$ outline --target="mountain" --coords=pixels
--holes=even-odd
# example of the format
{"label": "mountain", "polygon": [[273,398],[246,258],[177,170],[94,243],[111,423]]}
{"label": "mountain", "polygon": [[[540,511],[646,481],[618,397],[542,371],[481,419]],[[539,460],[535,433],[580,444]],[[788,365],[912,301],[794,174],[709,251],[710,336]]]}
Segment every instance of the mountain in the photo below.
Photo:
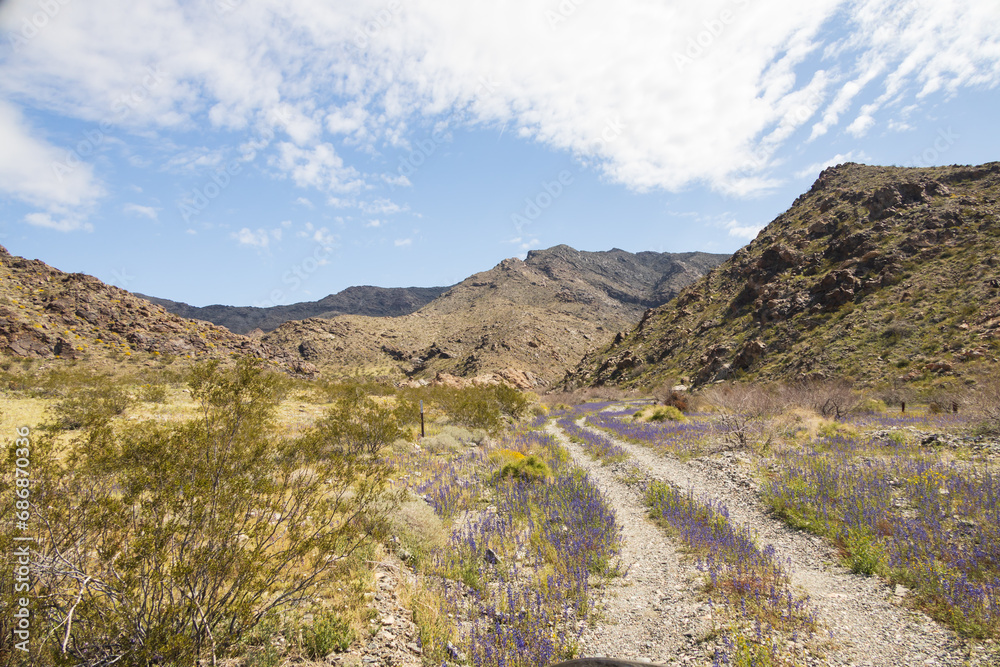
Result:
{"label": "mountain", "polygon": [[289,362],[290,369],[308,374],[311,369],[295,356],[289,355],[258,340],[235,334],[211,323],[186,319],[167,312],[164,308],[119,288],[105,284],[93,276],[77,273],[67,274],[40,261],[14,256],[0,245],[0,352],[23,358],[48,359],[52,358],[120,361],[137,352],[163,357],[224,358],[232,354],[248,354],[280,363]]}
{"label": "mountain", "polygon": [[630,253],[619,249],[603,252],[584,252],[563,245],[529,252],[525,260],[509,258],[490,270],[471,276],[412,314],[393,318],[351,316],[288,322],[262,337],[264,342],[334,374],[362,373],[398,379],[425,379],[444,373],[466,378],[495,372],[522,386],[544,386],[562,377],[589,348],[606,343],[620,329],[633,326],[645,310],[662,304],[728,256],[703,253]]}
{"label": "mountain", "polygon": [[169,312],[187,318],[207,321],[225,327],[234,333],[247,334],[256,329],[267,332],[290,320],[300,320],[314,317],[327,318],[348,314],[381,317],[395,317],[411,313],[430,302],[446,291],[449,287],[433,287],[385,288],[369,286],[355,286],[313,302],[301,302],[289,305],[268,307],[252,307],[217,305],[198,307],[181,302],[138,294],[142,298],[161,306]]}
{"label": "mountain", "polygon": [[977,373],[997,371],[1000,341],[1000,162],[975,166],[903,168],[843,164],[823,171],[811,189],[722,265],[682,291],[675,300],[645,314],[632,331],[589,353],[564,382],[569,386],[604,384],[647,385],[683,380],[697,384],[735,378],[768,379],[849,378],[862,383],[899,382],[958,382]]}

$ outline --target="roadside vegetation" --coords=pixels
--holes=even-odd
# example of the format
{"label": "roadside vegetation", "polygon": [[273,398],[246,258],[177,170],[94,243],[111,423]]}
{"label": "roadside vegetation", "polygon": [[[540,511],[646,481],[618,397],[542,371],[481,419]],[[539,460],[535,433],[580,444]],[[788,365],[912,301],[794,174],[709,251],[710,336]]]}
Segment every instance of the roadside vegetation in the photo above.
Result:
{"label": "roadside vegetation", "polygon": [[[257,667],[305,664],[364,645],[377,634],[375,564],[396,556],[415,574],[400,593],[417,626],[424,664],[539,665],[577,656],[583,628],[600,621],[600,588],[620,574],[621,533],[612,507],[545,429],[550,419],[596,460],[626,468],[628,455],[615,439],[638,443],[682,460],[731,452],[759,479],[761,499],[789,524],[830,539],[857,576],[878,576],[906,591],[904,599],[971,640],[1000,639],[1000,488],[994,469],[1000,425],[1000,385],[986,377],[974,386],[903,395],[893,388],[862,394],[840,383],[785,386],[718,385],[702,392],[659,392],[659,402],[612,390],[539,398],[504,386],[400,388],[363,380],[312,381],[290,378],[254,361],[181,365],[162,359],[113,375],[69,363],[45,365],[5,361],[0,367],[0,419],[6,432],[31,424],[32,653],[23,658],[12,648],[14,537],[24,535],[8,520],[0,530],[3,577],[0,599],[0,663],[18,665],[217,665]],[[704,595],[712,602],[718,664],[791,664],[782,644],[823,631],[767,546],[729,520],[725,505],[661,483],[641,482],[651,517],[676,539],[704,572]],[[0,478],[0,512],[14,516],[16,447],[5,437],[7,462]]]}
{"label": "roadside vegetation", "polygon": [[[881,576],[905,595],[905,600],[969,639],[996,639],[1000,637],[1000,486],[994,468],[1000,452],[999,382],[988,377],[961,389],[942,388],[900,396],[894,388],[862,393],[840,382],[760,386],[722,384],[693,395],[686,421],[649,422],[652,406],[637,411],[634,403],[608,407],[586,416],[587,424],[682,460],[724,449],[737,452],[759,479],[761,499],[790,525],[828,538],[841,553],[844,565],[860,576]],[[727,525],[725,509],[685,495],[679,490],[653,484],[646,493],[655,517],[688,542],[691,531],[697,534],[695,553],[716,538],[711,531]],[[706,529],[694,529],[700,520]]]}

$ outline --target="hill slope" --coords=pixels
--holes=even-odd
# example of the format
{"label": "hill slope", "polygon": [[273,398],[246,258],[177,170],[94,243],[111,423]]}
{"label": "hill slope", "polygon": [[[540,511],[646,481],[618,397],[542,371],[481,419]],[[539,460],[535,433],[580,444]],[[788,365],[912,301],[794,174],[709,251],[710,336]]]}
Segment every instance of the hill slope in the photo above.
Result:
{"label": "hill slope", "polygon": [[566,380],[567,385],[615,384],[645,385],[683,378],[696,384],[737,377],[768,379],[846,377],[869,383],[897,380],[937,381],[942,376],[958,376],[997,367],[1000,337],[1000,162],[980,166],[915,169],[875,167],[848,163],[824,171],[812,188],[727,262],[682,292],[674,301],[647,314],[632,332],[591,353]]}
{"label": "hill slope", "polygon": [[310,369],[298,359],[257,340],[235,334],[214,324],[182,318],[125,290],[105,284],[90,275],[64,273],[40,261],[10,255],[6,249],[0,246],[0,352],[23,358],[103,359],[122,360],[137,352],[195,358],[224,358],[233,353],[252,355],[278,362],[290,362],[295,370],[307,373]]}
{"label": "hill slope", "polygon": [[581,252],[564,245],[529,253],[525,260],[509,259],[450,288],[442,296],[412,314],[395,318],[372,318],[349,316],[286,323],[264,337],[265,342],[299,356],[305,361],[334,373],[360,372],[397,378],[426,378],[441,372],[467,377],[503,370],[522,385],[547,384],[563,376],[589,348],[606,342],[620,329],[634,325],[646,308],[662,304],[727,256],[702,253],[630,253],[617,249],[605,252]]}
{"label": "hill slope", "polygon": [[271,331],[287,321],[306,319],[312,317],[328,318],[348,314],[382,317],[394,317],[412,313],[447,291],[448,287],[432,287],[386,288],[370,286],[354,286],[312,302],[301,302],[283,306],[261,307],[214,305],[199,307],[180,302],[137,294],[152,303],[163,306],[167,311],[185,318],[204,320],[227,328],[234,333],[247,334],[257,328],[265,332]]}

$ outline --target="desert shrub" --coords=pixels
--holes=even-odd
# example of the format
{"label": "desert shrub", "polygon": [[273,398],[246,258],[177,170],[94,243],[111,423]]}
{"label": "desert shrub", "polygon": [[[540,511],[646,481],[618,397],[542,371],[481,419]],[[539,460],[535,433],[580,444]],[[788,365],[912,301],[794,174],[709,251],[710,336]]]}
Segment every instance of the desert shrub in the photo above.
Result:
{"label": "desert shrub", "polygon": [[92,380],[92,384],[79,389],[66,398],[56,404],[54,427],[62,429],[71,430],[83,428],[92,428],[110,421],[113,417],[123,414],[132,402],[128,393],[122,388],[106,378],[97,378]]}
{"label": "desert shrub", "polygon": [[[917,394],[904,381],[895,379],[886,384],[876,388],[873,395],[877,399],[882,401],[888,406],[898,407],[903,403],[913,403]],[[910,365],[908,359],[906,365]]]}
{"label": "desert shrub", "polygon": [[543,481],[552,477],[552,473],[547,463],[535,455],[529,455],[521,459],[506,464],[501,468],[500,475],[500,479],[514,478],[530,482]]}
{"label": "desert shrub", "polygon": [[844,540],[848,567],[856,574],[873,575],[883,573],[887,557],[884,550],[875,537],[862,530],[850,529]]}
{"label": "desert shrub", "polygon": [[[318,427],[293,440],[284,438],[272,419],[281,389],[277,376],[264,370],[258,360],[242,360],[226,371],[215,362],[195,367],[188,386],[201,408],[199,418],[178,426],[147,423],[113,427],[107,422],[96,423],[77,439],[66,456],[34,459],[34,525],[43,526],[34,561],[38,594],[36,663],[148,665],[213,663],[238,648],[240,640],[271,612],[305,601],[332,576],[335,566],[375,538],[382,539],[394,498],[388,487],[389,466],[378,455],[388,436],[396,434],[384,409],[353,396],[338,404]],[[337,633],[325,629],[324,643]]]}
{"label": "desert shrub", "polygon": [[530,404],[529,396],[506,384],[475,386],[462,388],[439,386],[403,391],[403,398],[412,405],[418,400],[425,400],[432,403],[449,416],[453,423],[473,429],[478,429],[494,434],[498,433],[509,423],[517,420],[527,414]]}
{"label": "desert shrub", "polygon": [[677,385],[674,383],[668,382],[656,388],[652,393],[653,396],[660,404],[674,407],[685,413],[689,411],[689,395],[684,391],[676,391],[672,388]]}
{"label": "desert shrub", "polygon": [[994,375],[979,378],[977,382],[966,390],[962,403],[967,406],[974,419],[979,421],[979,430],[986,433],[1000,433],[1000,378]]}
{"label": "desert shrub", "polygon": [[312,625],[306,627],[303,631],[303,646],[306,656],[312,659],[320,659],[333,652],[342,652],[347,650],[354,639],[354,633],[349,623],[333,612],[326,612],[315,619]]}
{"label": "desert shrub", "polygon": [[393,537],[390,541],[395,551],[400,558],[408,563],[419,564],[437,550],[444,548],[447,542],[448,534],[441,519],[435,512],[432,506],[422,499],[413,499],[402,503],[396,512],[391,515],[389,520]]}
{"label": "desert shrub", "polygon": [[137,398],[142,401],[156,403],[165,403],[167,396],[167,387],[161,384],[146,383],[139,386],[136,391]]}
{"label": "desert shrub", "polygon": [[888,407],[884,401],[873,398],[867,398],[858,403],[852,410],[854,413],[863,414],[882,414],[888,411]]}
{"label": "desert shrub", "polygon": [[845,380],[818,381],[804,382],[786,386],[782,392],[785,402],[802,407],[810,408],[826,419],[841,419],[854,410],[860,404],[863,399],[861,395],[853,390],[851,383]]}
{"label": "desert shrub", "polygon": [[429,452],[435,454],[443,452],[455,452],[461,448],[461,442],[451,434],[446,432],[442,432],[426,437],[420,440],[420,445]]}
{"label": "desert shrub", "polygon": [[768,420],[778,409],[779,395],[770,388],[739,384],[716,386],[703,393],[702,398],[718,415],[718,429],[723,438],[733,447],[747,448],[753,445],[769,446],[772,436],[767,428]]}
{"label": "desert shrub", "polygon": [[881,336],[883,340],[888,346],[892,346],[911,336],[916,332],[916,328],[911,324],[904,322],[895,322],[890,324],[882,331]]}
{"label": "desert shrub", "polygon": [[686,421],[686,419],[681,411],[676,407],[668,405],[655,408],[649,418],[650,421],[665,421],[665,420],[682,422]]}

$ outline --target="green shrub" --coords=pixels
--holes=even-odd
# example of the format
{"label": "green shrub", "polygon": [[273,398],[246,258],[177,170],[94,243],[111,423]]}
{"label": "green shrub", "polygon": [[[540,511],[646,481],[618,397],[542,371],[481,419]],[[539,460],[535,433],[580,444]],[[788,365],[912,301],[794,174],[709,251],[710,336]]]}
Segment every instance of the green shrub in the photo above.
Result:
{"label": "green shrub", "polygon": [[508,463],[503,466],[500,472],[501,479],[512,478],[530,482],[544,481],[552,477],[552,472],[548,465],[536,455],[530,455],[515,462]]}
{"label": "green shrub", "polygon": [[888,407],[884,401],[872,398],[869,398],[862,401],[856,406],[854,407],[853,412],[861,414],[882,414],[888,411]]}
{"label": "green shrub", "polygon": [[655,409],[649,418],[650,421],[665,421],[665,420],[682,422],[686,421],[686,419],[682,412],[677,408],[672,406],[662,406]]}
{"label": "green shrub", "polygon": [[858,574],[871,575],[881,573],[884,569],[887,558],[884,550],[875,537],[862,530],[850,529],[845,539],[845,548],[847,552],[847,564],[851,571]]}
{"label": "green shrub", "polygon": [[[272,419],[282,388],[278,375],[265,371],[260,361],[245,359],[227,371],[214,362],[195,367],[188,386],[200,405],[199,418],[180,425],[145,423],[114,427],[103,421],[88,428],[65,457],[33,455],[33,505],[47,531],[37,544],[36,587],[45,592],[36,614],[38,664],[210,664],[241,649],[241,641],[268,615],[310,596],[333,576],[335,566],[385,534],[385,519],[397,502],[388,482],[391,469],[379,452],[399,431],[390,411],[358,396],[338,403],[318,427],[295,439],[285,438]],[[317,651],[344,636],[331,621],[316,631]]]}
{"label": "green shrub", "polygon": [[320,659],[333,652],[342,652],[348,650],[355,637],[354,633],[349,624],[334,613],[330,612],[319,616],[312,625],[305,628],[303,632],[303,647],[307,656],[312,659]]}
{"label": "green shrub", "polygon": [[93,381],[93,384],[78,390],[55,406],[56,420],[54,425],[58,428],[69,430],[84,428],[92,428],[108,422],[114,417],[123,414],[132,401],[127,392],[108,379],[102,378]]}
{"label": "green shrub", "polygon": [[167,390],[165,386],[161,384],[143,384],[138,387],[137,392],[137,397],[142,401],[156,403],[165,403],[167,396]]}

